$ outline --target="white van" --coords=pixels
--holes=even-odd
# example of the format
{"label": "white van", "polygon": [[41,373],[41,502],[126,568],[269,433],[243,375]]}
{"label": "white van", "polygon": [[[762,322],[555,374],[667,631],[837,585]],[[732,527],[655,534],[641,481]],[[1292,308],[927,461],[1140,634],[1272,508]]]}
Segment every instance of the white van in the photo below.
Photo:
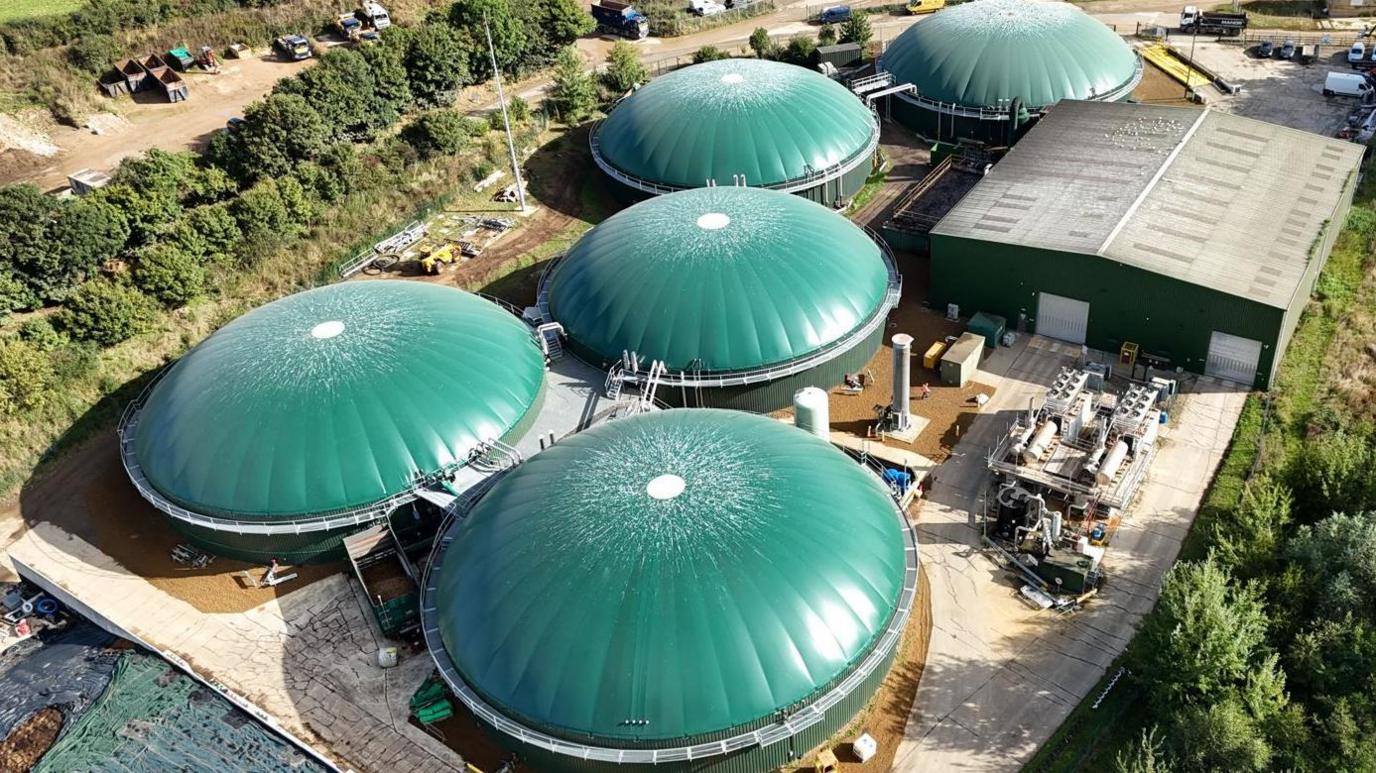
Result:
{"label": "white van", "polygon": [[1362,97],[1368,93],[1372,87],[1364,75],[1352,73],[1328,72],[1323,89],[1323,95],[1327,97],[1335,96]]}
{"label": "white van", "polygon": [[1365,46],[1363,42],[1358,41],[1353,43],[1349,49],[1347,55],[1347,59],[1348,63],[1354,66],[1360,65],[1365,58],[1366,53]]}

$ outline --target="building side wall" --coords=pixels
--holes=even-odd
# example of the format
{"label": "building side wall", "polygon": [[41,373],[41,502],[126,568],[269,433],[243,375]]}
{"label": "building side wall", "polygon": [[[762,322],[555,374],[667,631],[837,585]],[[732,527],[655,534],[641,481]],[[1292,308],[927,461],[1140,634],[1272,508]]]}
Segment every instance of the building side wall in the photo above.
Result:
{"label": "building side wall", "polygon": [[[1318,242],[1314,245],[1309,263],[1302,278],[1300,288],[1286,310],[1277,351],[1283,354],[1313,293],[1320,274],[1326,265],[1346,220],[1355,191],[1356,184],[1355,175],[1346,182],[1342,197]],[[1270,381],[1274,381],[1275,371],[1273,367]]]}
{"label": "building side wall", "polygon": [[1283,310],[1096,257],[934,234],[932,240],[930,304],[941,310],[949,303],[959,304],[962,317],[982,311],[1005,316],[1011,330],[1017,330],[1020,315],[1025,315],[1026,331],[1035,332],[1039,292],[1046,292],[1090,302],[1087,346],[1116,353],[1123,342],[1136,342],[1143,351],[1170,357],[1172,364],[1200,374],[1204,370],[1211,334],[1215,330],[1264,342],[1255,386],[1266,389],[1281,340]]}

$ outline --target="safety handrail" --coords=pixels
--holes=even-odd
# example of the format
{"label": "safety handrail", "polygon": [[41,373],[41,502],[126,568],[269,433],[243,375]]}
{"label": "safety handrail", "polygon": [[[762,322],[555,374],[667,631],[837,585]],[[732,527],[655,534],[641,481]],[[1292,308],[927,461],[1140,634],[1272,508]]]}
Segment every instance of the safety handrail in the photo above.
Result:
{"label": "safety handrail", "polygon": [[[870,134],[863,148],[853,155],[829,167],[809,171],[801,177],[767,185],[752,186],[790,193],[800,191],[843,176],[871,158],[878,147],[880,139],[880,125],[877,117],[871,109],[871,121]],[[701,186],[677,186],[654,182],[623,171],[602,156],[600,142],[600,129],[603,121],[599,121],[591,128],[589,142],[593,158],[597,166],[607,175],[631,188],[656,195],[665,194]]]}
{"label": "safety handrail", "polygon": [[853,670],[806,705],[761,728],[742,732],[725,739],[686,746],[648,749],[598,747],[565,740],[527,727],[497,711],[465,682],[447,652],[438,624],[438,591],[436,571],[455,536],[452,531],[495,482],[496,475],[478,484],[483,488],[465,502],[465,509],[452,508],[441,528],[425,568],[421,594],[421,628],[427,649],[452,693],[474,714],[496,730],[531,746],[578,759],[619,764],[655,764],[698,760],[725,755],[752,747],[764,747],[794,736],[824,719],[826,711],[845,700],[877,670],[897,648],[913,608],[918,582],[919,562],[916,533],[895,496],[895,516],[899,521],[904,547],[905,564],[903,585],[897,604],[874,648]]}

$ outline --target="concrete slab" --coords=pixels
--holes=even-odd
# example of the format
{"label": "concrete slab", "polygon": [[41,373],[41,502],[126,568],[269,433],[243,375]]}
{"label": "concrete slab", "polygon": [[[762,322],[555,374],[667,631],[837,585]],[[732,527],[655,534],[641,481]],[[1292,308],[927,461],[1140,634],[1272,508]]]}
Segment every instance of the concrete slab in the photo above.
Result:
{"label": "concrete slab", "polygon": [[1104,590],[1079,613],[1066,616],[1032,610],[1018,599],[1015,582],[982,552],[976,517],[987,478],[985,451],[1005,428],[1012,412],[1026,409],[1029,399],[1042,395],[1062,366],[1075,363],[1082,355],[1079,347],[1031,336],[990,353],[976,378],[998,390],[947,461],[934,471],[928,500],[921,506],[917,528],[922,558],[930,580],[933,628],[927,665],[894,767],[900,771],[1007,770],[1021,766],[1087,694],[1131,638],[1139,620],[1153,607],[1162,577],[1174,561],[1206,487],[1226,447],[1246,395],[1236,388],[1182,375],[1182,394],[1137,502],[1115,536],[1103,566],[1108,578]]}

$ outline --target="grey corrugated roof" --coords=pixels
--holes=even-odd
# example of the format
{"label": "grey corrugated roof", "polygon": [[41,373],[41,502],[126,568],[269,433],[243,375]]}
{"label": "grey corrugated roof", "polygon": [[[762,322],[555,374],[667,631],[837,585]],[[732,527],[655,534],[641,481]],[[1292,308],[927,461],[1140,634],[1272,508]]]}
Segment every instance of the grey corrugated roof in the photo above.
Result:
{"label": "grey corrugated roof", "polygon": [[1226,113],[1189,108],[1121,103],[1066,101],[1057,105],[934,229],[933,233],[1095,255],[1284,309],[1301,282],[1311,247],[1339,206],[1346,182],[1359,165],[1363,149],[1353,144]]}

